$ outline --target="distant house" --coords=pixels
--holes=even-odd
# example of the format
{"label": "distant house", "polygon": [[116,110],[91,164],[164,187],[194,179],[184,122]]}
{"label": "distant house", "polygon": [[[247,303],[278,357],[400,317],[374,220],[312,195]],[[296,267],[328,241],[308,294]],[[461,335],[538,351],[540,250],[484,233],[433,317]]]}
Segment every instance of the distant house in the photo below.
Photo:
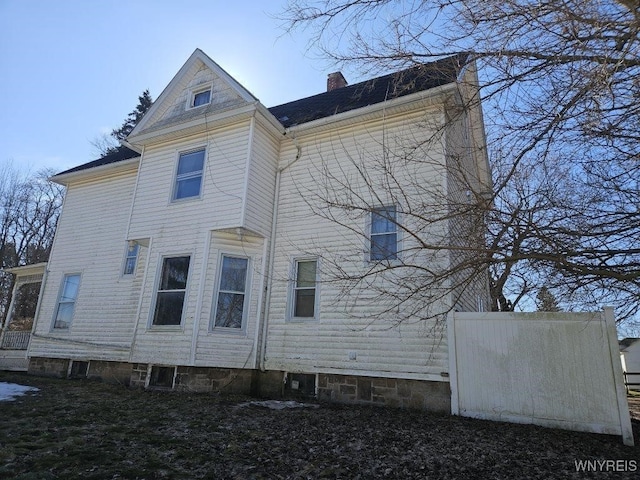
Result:
{"label": "distant house", "polygon": [[[640,338],[625,338],[619,341],[622,363],[624,372],[630,372],[638,374],[636,375],[627,375],[627,381],[630,383],[635,383],[640,384]],[[629,388],[636,390],[640,390],[640,385],[629,386]]]}
{"label": "distant house", "polygon": [[[268,109],[203,52],[196,49],[117,152],[53,176],[53,180],[68,188],[41,294],[40,304],[27,354],[31,374],[76,375],[114,379],[130,385],[198,391],[223,390],[270,395],[287,390],[318,394],[321,398],[449,410],[447,332],[436,319],[396,322],[392,311],[383,325],[372,321],[366,313],[375,309],[378,299],[363,287],[357,292],[343,292],[326,278],[328,258],[333,254],[356,260],[348,268],[370,269],[378,263],[398,260],[416,240],[403,232],[403,213],[425,199],[407,191],[401,199],[388,197],[382,189],[374,207],[347,225],[316,215],[315,195],[320,174],[331,192],[331,171],[356,178],[351,157],[381,151],[392,163],[404,137],[418,142],[439,130],[439,142],[430,142],[424,166],[403,172],[448,195],[464,195],[463,185],[448,173],[452,157],[465,165],[467,179],[483,188],[491,188],[480,107],[464,103],[478,92],[474,63],[465,64],[465,56],[455,56],[413,69],[348,86],[341,74],[330,74],[327,92]],[[442,295],[440,308],[463,310],[481,309],[489,294],[486,282],[476,282]],[[451,225],[447,234],[466,241],[465,225]],[[373,183],[388,181],[384,171],[368,172]],[[346,296],[353,299],[348,312],[335,301]]]}

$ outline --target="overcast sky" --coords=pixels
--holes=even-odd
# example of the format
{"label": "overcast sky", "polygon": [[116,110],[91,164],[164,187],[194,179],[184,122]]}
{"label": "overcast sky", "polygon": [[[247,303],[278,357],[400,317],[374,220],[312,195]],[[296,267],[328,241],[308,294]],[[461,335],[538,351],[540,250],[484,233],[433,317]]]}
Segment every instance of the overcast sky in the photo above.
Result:
{"label": "overcast sky", "polygon": [[[280,20],[272,18],[284,9],[285,0],[0,0],[0,163],[12,161],[15,166],[33,171],[47,166],[59,171],[97,158],[91,140],[120,125],[137,103],[138,96],[147,87],[155,100],[195,49],[200,48],[268,107],[321,92],[326,89],[326,75],[336,68],[306,52],[307,42],[303,33],[290,36],[283,31]],[[344,72],[351,84],[357,81]]]}

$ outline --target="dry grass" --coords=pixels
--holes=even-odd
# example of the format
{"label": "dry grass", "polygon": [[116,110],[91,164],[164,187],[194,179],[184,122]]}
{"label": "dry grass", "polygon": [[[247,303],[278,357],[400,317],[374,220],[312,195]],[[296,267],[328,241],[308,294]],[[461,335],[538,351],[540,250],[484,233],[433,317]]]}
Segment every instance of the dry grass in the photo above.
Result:
{"label": "dry grass", "polygon": [[[419,478],[492,479],[535,478],[546,479],[584,478],[588,474],[576,471],[575,460],[624,460],[627,466],[640,459],[640,447],[624,447],[619,437],[579,433],[408,411],[368,407],[336,406],[275,411],[255,406],[239,406],[244,399],[210,395],[143,391],[88,381],[46,379],[0,372],[0,381],[9,381],[41,388],[39,393],[0,403],[0,478],[21,479],[225,479],[309,479],[324,478],[361,479],[384,478],[404,479]],[[637,478],[638,472],[592,472],[592,478]],[[634,420],[637,446],[640,422]]]}

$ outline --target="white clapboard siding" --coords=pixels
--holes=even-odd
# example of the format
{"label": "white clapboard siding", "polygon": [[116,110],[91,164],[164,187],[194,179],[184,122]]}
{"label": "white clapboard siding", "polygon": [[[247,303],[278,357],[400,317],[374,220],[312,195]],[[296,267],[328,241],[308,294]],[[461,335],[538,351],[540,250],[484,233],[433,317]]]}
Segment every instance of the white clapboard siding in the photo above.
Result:
{"label": "white clapboard siding", "polygon": [[[434,191],[445,192],[446,176],[444,170],[444,147],[435,127],[442,121],[439,111],[391,118],[321,135],[300,136],[295,140],[301,148],[301,157],[282,174],[270,308],[266,368],[315,372],[355,372],[364,375],[443,380],[441,373],[448,371],[448,360],[444,319],[397,323],[397,317],[378,318],[380,307],[373,291],[364,290],[350,293],[339,302],[339,287],[328,281],[329,262],[342,258],[340,267],[353,271],[366,269],[364,236],[313,213],[321,204],[317,196],[333,196],[335,200],[345,199],[342,182],[374,204],[373,196],[356,173],[356,165],[366,165],[374,183],[384,180],[374,166],[384,150],[398,152],[409,144],[413,145],[422,137],[433,137],[422,152],[420,167],[398,165],[395,174],[398,178],[423,178],[423,182],[408,182],[403,194],[409,199],[421,202]],[[286,318],[293,257],[320,255],[321,274],[319,320],[300,323],[288,322]],[[367,215],[336,212],[339,221],[348,222],[361,232],[366,232]],[[294,159],[297,152],[293,146],[284,144],[280,164],[285,165]],[[354,305],[358,315],[350,315]],[[433,234],[442,235],[443,228]]]}
{"label": "white clapboard siding", "polygon": [[[452,211],[465,211],[456,215],[452,215],[448,227],[448,233],[451,245],[471,249],[467,251],[461,250],[451,250],[449,254],[452,262],[465,262],[471,257],[478,256],[484,247],[486,227],[482,213],[472,213],[465,209],[466,205],[480,201],[488,188],[489,179],[485,178],[486,173],[483,169],[484,151],[480,152],[470,132],[473,127],[474,110],[470,112],[463,110],[448,122],[446,131],[447,165],[447,192]],[[455,280],[459,286],[454,290],[457,311],[471,311],[486,310],[489,306],[488,271],[474,272],[470,270],[461,270]],[[474,120],[481,122],[481,118]],[[472,260],[469,264],[474,265]]]}
{"label": "white clapboard siding", "polygon": [[[211,244],[207,260],[206,273],[203,286],[203,296],[196,348],[195,364],[199,366],[208,366],[242,368],[255,368],[255,342],[259,312],[258,308],[261,303],[261,285],[264,289],[263,274],[264,269],[263,256],[265,239],[247,236],[239,237],[233,233],[213,232],[211,238]],[[215,308],[219,283],[219,270],[222,255],[240,256],[249,258],[249,281],[245,299],[247,307],[245,320],[242,330],[213,328],[213,312]]]}
{"label": "white clapboard siding", "polygon": [[[127,234],[126,229],[137,171],[133,169],[119,175],[90,182],[68,185],[63,211],[58,224],[55,242],[48,267],[48,272],[42,296],[41,306],[29,352],[29,356],[123,360],[128,358],[143,273],[143,268],[139,268],[134,276],[122,276]],[[72,324],[68,330],[51,329],[64,274],[81,273],[81,282]]]}
{"label": "white clapboard siding", "polygon": [[[152,244],[151,256],[159,259],[150,265],[147,285],[142,298],[142,306],[131,361],[170,364],[195,364],[199,366],[249,368],[254,367],[254,347],[262,271],[263,239],[245,236],[239,238],[235,233],[205,232],[209,239],[199,235],[161,253]],[[219,261],[222,254],[244,256],[250,259],[250,281],[246,299],[248,307],[245,325],[241,332],[211,329],[212,310],[217,289]],[[151,325],[154,301],[163,256],[191,254],[191,262],[183,311],[183,322],[181,326],[171,327],[156,327]],[[198,329],[194,338],[194,328]],[[204,251],[209,244],[209,251]]]}
{"label": "white clapboard siding", "polygon": [[247,184],[244,227],[268,237],[270,234],[274,201],[275,179],[279,150],[279,144],[265,128],[257,121],[253,133],[251,149],[251,160]]}
{"label": "white clapboard siding", "polygon": [[[173,364],[193,364],[194,325],[207,329],[214,282],[205,280],[216,274],[216,261],[210,261],[210,252],[218,248],[210,235],[213,230],[241,228],[250,127],[250,122],[246,121],[223,129],[214,130],[205,134],[147,149],[143,156],[130,228],[130,236],[151,238],[149,265],[144,289],[142,293],[140,315],[137,326],[131,361]],[[158,328],[150,325],[163,257],[189,255],[191,259],[182,323],[180,327]],[[200,197],[176,202],[171,201],[179,152],[206,145],[207,152]],[[208,366],[220,366],[214,363]]]}
{"label": "white clapboard siding", "polygon": [[[212,71],[202,62],[202,61],[196,60],[181,78],[176,79],[176,83],[170,91],[166,91],[166,97],[147,121],[145,125],[145,130],[149,130],[173,123],[177,120],[184,120],[203,113],[213,113],[231,106],[244,104],[245,102],[228,84]],[[208,105],[189,110],[192,90],[211,85],[211,100]]]}
{"label": "white clapboard siding", "polygon": [[[152,237],[156,243],[162,238],[169,245],[174,245],[186,235],[193,235],[206,229],[214,229],[240,226],[242,207],[249,133],[249,121],[232,126],[167,144],[146,149],[141,162],[140,171],[130,228],[130,235],[135,238]],[[201,192],[201,197],[172,202],[179,153],[206,146],[206,154]]]}

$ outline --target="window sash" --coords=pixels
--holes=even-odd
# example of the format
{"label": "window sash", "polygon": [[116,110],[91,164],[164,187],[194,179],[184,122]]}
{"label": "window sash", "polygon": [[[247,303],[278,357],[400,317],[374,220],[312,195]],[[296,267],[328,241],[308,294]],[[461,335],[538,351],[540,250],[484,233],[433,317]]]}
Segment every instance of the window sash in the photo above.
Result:
{"label": "window sash", "polygon": [[316,314],[317,278],[317,260],[296,260],[295,267],[295,276],[292,299],[293,304],[292,309],[293,318],[315,318]]}
{"label": "window sash", "polygon": [[229,328],[234,328],[238,329],[242,328],[245,316],[249,258],[243,257],[236,257],[228,255],[223,255],[221,263],[217,297],[216,308],[214,319],[214,327]]}
{"label": "window sash", "polygon": [[152,325],[162,326],[171,325],[175,326],[181,324],[184,307],[190,260],[189,256],[181,257],[168,257],[163,259],[160,281],[157,290]]}
{"label": "window sash", "polygon": [[136,242],[127,247],[127,251],[125,259],[125,264],[123,274],[126,275],[132,275],[135,271],[140,245]]}
{"label": "window sash", "polygon": [[75,309],[75,304],[79,290],[80,278],[80,274],[70,274],[64,276],[54,318],[54,328],[59,329],[69,329]]}
{"label": "window sash", "polygon": [[211,99],[211,90],[204,90],[206,91],[201,91],[193,94],[193,107],[209,104]]}
{"label": "window sash", "polygon": [[205,149],[179,154],[174,196],[174,200],[200,196],[203,173],[205,154]]}
{"label": "window sash", "polygon": [[370,239],[370,260],[374,261],[379,260],[396,260],[398,257],[398,238],[397,211],[395,206],[386,206],[371,210]]}

